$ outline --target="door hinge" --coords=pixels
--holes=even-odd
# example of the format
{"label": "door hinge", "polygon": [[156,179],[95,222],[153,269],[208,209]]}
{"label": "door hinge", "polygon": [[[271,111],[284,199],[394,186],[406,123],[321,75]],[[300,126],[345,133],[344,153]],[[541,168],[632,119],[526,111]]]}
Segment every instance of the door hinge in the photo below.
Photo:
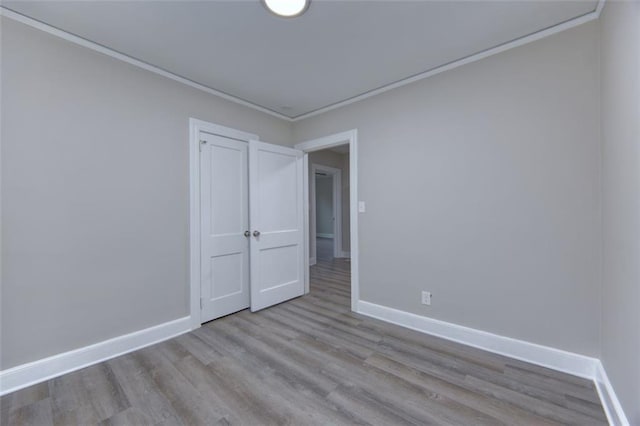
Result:
{"label": "door hinge", "polygon": [[205,140],[200,140],[200,142],[199,149],[201,153],[202,150],[202,146],[208,142]]}

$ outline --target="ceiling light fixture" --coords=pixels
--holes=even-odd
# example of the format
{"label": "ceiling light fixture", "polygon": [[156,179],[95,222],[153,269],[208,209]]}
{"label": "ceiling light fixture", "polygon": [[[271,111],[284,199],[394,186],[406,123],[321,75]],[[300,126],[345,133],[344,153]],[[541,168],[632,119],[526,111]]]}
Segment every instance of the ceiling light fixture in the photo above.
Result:
{"label": "ceiling light fixture", "polygon": [[309,7],[310,0],[262,0],[263,5],[271,12],[280,17],[293,18],[302,15]]}

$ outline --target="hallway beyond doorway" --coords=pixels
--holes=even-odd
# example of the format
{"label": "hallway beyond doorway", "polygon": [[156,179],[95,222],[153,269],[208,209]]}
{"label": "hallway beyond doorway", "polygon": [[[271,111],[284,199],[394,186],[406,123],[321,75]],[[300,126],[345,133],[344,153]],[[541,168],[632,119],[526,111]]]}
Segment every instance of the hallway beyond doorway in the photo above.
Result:
{"label": "hallway beyond doorway", "polygon": [[329,261],[334,259],[334,238],[316,237],[316,255],[318,260],[322,260]]}

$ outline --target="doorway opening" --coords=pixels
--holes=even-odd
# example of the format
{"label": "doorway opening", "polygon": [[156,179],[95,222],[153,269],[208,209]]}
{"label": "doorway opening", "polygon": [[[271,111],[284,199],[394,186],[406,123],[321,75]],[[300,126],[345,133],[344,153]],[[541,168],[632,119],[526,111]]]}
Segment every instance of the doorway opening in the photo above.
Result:
{"label": "doorway opening", "polygon": [[[349,179],[349,146],[347,144],[308,153],[308,160],[311,165],[309,178],[310,248],[311,255],[310,264],[310,292],[312,297],[322,299],[321,302],[330,302],[333,307],[345,312],[350,310],[349,300],[351,291],[349,254]],[[347,218],[343,227],[343,212]]]}
{"label": "doorway opening", "polygon": [[357,230],[357,130],[353,130],[298,144],[296,148],[305,152],[305,166],[307,181],[305,185],[305,201],[307,205],[306,242],[305,247],[308,251],[306,270],[305,293],[311,292],[312,296],[325,297],[328,302],[344,302],[344,309],[356,311],[359,297]]}
{"label": "doorway opening", "polygon": [[[349,245],[348,206],[349,184],[348,186],[349,157],[348,146],[346,152],[338,151],[334,149],[317,151],[309,154],[309,159],[311,166],[309,179],[310,261],[311,265],[315,264],[317,260],[329,260],[348,257]],[[345,186],[343,176],[347,177]],[[346,221],[344,213],[346,207]],[[333,165],[328,167],[327,162]],[[345,221],[347,226],[342,226]]]}

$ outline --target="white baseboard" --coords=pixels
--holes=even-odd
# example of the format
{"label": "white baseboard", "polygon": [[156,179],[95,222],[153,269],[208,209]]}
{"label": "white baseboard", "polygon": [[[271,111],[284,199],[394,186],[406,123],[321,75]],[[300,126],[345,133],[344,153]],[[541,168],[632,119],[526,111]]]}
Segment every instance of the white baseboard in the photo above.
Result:
{"label": "white baseboard", "polygon": [[593,380],[595,376],[596,366],[599,361],[595,358],[590,357],[507,337],[430,318],[363,301],[358,301],[358,313],[419,331],[478,348],[574,375]]}
{"label": "white baseboard", "polygon": [[317,261],[316,257],[310,257],[309,262],[309,266],[312,266],[316,264],[317,262]]}
{"label": "white baseboard", "polygon": [[135,350],[160,342],[190,331],[190,317],[185,317],[145,329],[117,337],[88,346],[11,368],[0,372],[0,396],[55,377],[98,363]]}
{"label": "white baseboard", "polygon": [[364,301],[357,301],[357,308],[358,313],[411,329],[481,349],[584,378],[594,381],[600,399],[610,425],[617,426],[630,426],[628,421],[600,360],[582,355],[490,333],[410,313]]}
{"label": "white baseboard", "polygon": [[317,233],[316,236],[322,238],[334,238],[334,234],[322,233]]}
{"label": "white baseboard", "polygon": [[626,416],[611,384],[601,361],[597,361],[594,382],[606,415],[610,425],[617,426],[629,426],[630,424]]}

